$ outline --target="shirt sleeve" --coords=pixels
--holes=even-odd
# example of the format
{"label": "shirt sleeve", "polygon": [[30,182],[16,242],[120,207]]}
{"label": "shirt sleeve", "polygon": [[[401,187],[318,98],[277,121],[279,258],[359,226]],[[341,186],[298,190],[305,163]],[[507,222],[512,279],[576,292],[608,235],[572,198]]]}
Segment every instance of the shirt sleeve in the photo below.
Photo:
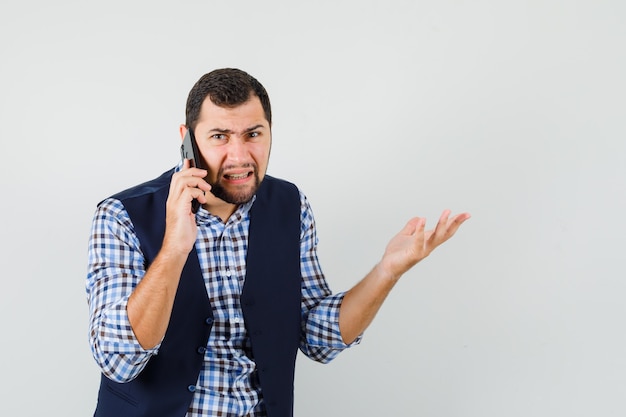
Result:
{"label": "shirt sleeve", "polygon": [[302,335],[300,349],[306,356],[318,362],[327,363],[334,359],[337,355],[345,349],[360,343],[362,334],[349,345],[344,343],[339,328],[339,311],[345,293],[332,294],[320,266],[317,255],[317,246],[318,242],[314,217],[309,203],[304,194],[300,192],[301,200],[301,255],[302,295]]}
{"label": "shirt sleeve", "polygon": [[117,382],[127,382],[135,378],[143,369],[152,355],[156,354],[160,345],[150,350],[142,349],[131,327],[126,310],[128,298],[145,273],[144,258],[128,214],[119,200],[107,199],[98,206],[94,215],[88,247],[88,270],[86,282],[87,299],[89,307],[89,339],[92,353],[103,374]]}

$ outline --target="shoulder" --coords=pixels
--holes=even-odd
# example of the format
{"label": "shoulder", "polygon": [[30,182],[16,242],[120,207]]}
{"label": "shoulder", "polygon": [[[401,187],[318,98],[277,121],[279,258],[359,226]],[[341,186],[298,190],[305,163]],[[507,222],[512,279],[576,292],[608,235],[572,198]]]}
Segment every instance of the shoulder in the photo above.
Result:
{"label": "shoulder", "polygon": [[287,180],[279,178],[266,175],[259,190],[261,191],[262,188],[267,188],[268,190],[275,189],[281,189],[285,192],[288,192],[297,197],[300,203],[303,208],[310,209],[310,204],[304,192],[295,184]]}
{"label": "shoulder", "polygon": [[277,188],[281,188],[295,190],[299,189],[295,184],[286,180],[268,175],[263,178],[262,187],[264,183],[268,187]]}
{"label": "shoulder", "polygon": [[284,201],[288,200],[293,208],[299,207],[300,220],[303,230],[308,229],[313,226],[315,222],[311,204],[303,191],[298,186],[291,182],[286,180],[266,175],[257,194],[257,198],[277,200],[278,199]]}
{"label": "shoulder", "polygon": [[176,169],[172,169],[167,171],[158,177],[127,189],[117,193],[110,197],[111,198],[122,201],[156,193],[162,191],[168,191],[172,176]]}
{"label": "shoulder", "polygon": [[266,175],[263,180],[257,192],[257,198],[268,199],[285,198],[292,199],[297,198],[299,201],[299,189],[295,184],[286,180]]}

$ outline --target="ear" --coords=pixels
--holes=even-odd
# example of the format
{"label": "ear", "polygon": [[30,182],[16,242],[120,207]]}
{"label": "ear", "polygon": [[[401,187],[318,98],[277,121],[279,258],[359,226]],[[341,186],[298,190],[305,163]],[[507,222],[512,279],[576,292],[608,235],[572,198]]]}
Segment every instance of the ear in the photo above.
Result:
{"label": "ear", "polygon": [[186,134],[188,129],[187,129],[186,125],[182,124],[179,127],[179,131],[181,139],[181,141],[184,140],[185,134]]}

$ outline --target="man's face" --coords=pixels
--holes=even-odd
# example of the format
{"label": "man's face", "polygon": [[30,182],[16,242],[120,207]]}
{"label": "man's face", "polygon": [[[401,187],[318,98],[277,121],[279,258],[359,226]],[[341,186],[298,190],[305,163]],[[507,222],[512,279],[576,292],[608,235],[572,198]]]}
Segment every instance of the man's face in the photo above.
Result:
{"label": "man's face", "polygon": [[209,171],[206,179],[212,186],[211,194],[228,203],[239,204],[247,202],[254,196],[267,170],[271,145],[271,130],[258,97],[253,94],[248,101],[234,108],[220,107],[214,104],[208,97],[204,100],[194,132],[199,150],[204,160],[205,168]]}

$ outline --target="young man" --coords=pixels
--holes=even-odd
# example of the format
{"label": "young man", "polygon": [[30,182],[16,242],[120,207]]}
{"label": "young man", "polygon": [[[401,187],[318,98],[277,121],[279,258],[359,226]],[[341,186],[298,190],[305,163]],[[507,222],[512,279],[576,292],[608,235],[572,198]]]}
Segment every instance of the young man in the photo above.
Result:
{"label": "young man", "polygon": [[[327,363],[346,348],[359,342],[362,334],[401,275],[452,236],[469,215],[465,213],[450,218],[445,210],[434,230],[426,232],[424,219],[414,217],[389,243],[379,263],[356,286],[344,293],[332,294],[318,265],[316,227],[308,201],[295,185],[266,175],[271,145],[271,108],[266,90],[255,78],[237,69],[219,69],[202,76],[188,96],[185,125],[180,126],[181,139],[191,130],[194,134],[203,169],[190,166],[188,159],[156,179],[121,192],[100,203],[95,214],[89,244],[89,266],[86,286],[90,311],[90,341],[93,355],[103,372],[95,416],[292,416],[294,368],[298,349],[312,359]],[[191,206],[194,200],[201,205],[195,214]]]}

